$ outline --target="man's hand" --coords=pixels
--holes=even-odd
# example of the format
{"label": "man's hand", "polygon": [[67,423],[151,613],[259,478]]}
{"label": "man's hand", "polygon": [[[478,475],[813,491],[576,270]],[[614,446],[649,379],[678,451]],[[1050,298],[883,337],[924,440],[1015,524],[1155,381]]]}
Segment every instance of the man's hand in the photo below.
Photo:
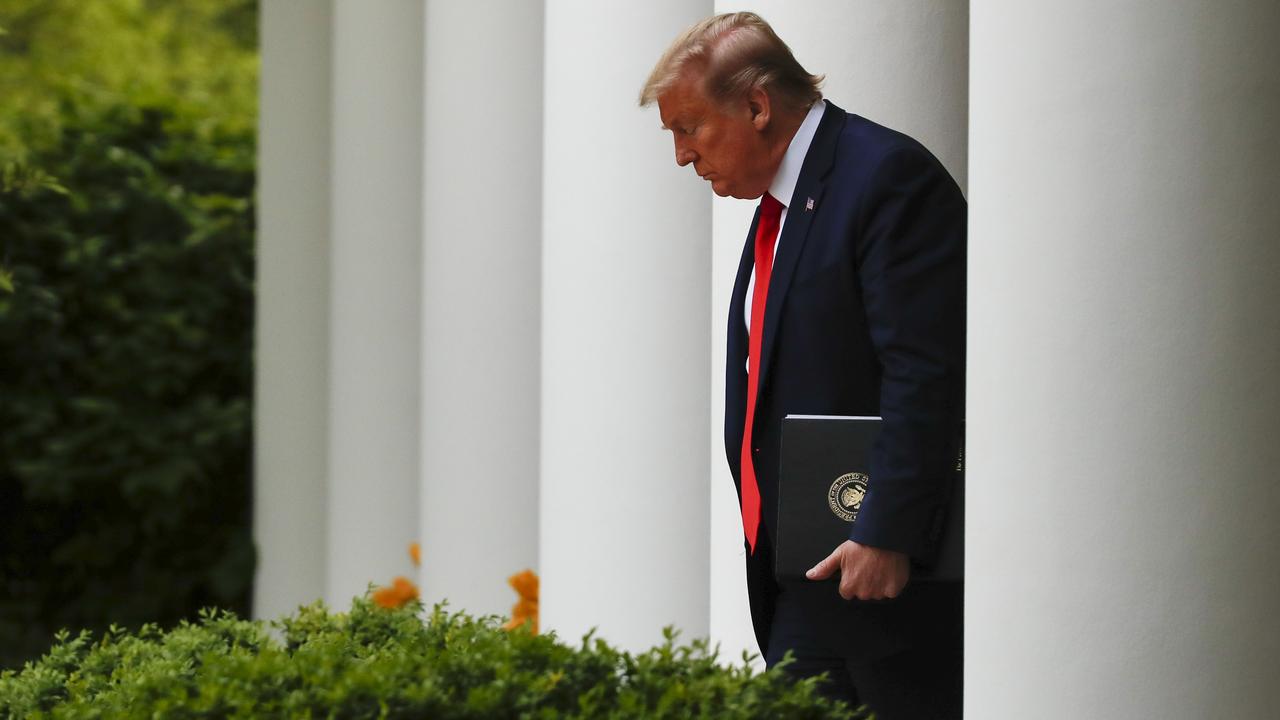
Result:
{"label": "man's hand", "polygon": [[843,599],[878,600],[896,598],[906,584],[911,573],[907,554],[864,545],[851,541],[845,541],[827,557],[808,571],[805,576],[811,580],[823,580],[831,576],[838,570],[840,574],[839,593]]}

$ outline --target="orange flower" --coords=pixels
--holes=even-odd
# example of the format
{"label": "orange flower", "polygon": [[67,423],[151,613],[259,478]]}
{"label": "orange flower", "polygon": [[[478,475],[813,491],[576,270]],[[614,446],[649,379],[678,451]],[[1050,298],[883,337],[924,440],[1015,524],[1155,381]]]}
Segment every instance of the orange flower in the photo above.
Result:
{"label": "orange flower", "polygon": [[513,606],[511,619],[503,625],[503,629],[510,630],[523,626],[528,621],[532,634],[538,634],[539,596],[539,578],[532,570],[527,569],[508,578],[508,583],[517,593],[520,599]]}
{"label": "orange flower", "polygon": [[372,599],[379,606],[390,609],[402,607],[412,601],[419,598],[419,590],[416,585],[403,576],[397,576],[390,587],[380,587],[373,592]]}
{"label": "orange flower", "polygon": [[409,554],[414,565],[417,567],[421,565],[421,553],[420,544],[417,542],[413,542],[409,544],[408,549]]}

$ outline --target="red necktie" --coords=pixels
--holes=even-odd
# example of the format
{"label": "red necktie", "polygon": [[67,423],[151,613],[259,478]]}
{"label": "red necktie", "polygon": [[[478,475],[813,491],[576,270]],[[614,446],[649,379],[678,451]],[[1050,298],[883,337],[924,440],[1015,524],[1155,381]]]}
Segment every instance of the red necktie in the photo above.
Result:
{"label": "red necktie", "polygon": [[741,453],[741,507],[744,532],[752,553],[756,545],[761,514],[761,500],[753,462],[752,433],[760,367],[766,300],[772,268],[775,243],[779,232],[781,215],[784,205],[767,193],[762,197],[760,214],[755,240],[755,280],[751,306],[751,315],[749,336],[748,375],[745,423]]}

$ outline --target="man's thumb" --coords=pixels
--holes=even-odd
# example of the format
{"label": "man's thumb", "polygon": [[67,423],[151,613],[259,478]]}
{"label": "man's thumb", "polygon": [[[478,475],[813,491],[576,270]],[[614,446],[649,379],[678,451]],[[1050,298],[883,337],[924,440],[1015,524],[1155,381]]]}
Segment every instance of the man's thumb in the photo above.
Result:
{"label": "man's thumb", "polygon": [[831,576],[839,566],[839,555],[840,549],[838,548],[823,560],[806,572],[806,577],[811,580],[823,580]]}

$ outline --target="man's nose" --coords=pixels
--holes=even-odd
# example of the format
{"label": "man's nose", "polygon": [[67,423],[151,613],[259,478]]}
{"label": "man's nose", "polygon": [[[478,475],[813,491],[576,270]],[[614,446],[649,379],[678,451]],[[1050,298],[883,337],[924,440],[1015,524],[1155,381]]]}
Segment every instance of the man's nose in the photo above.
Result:
{"label": "man's nose", "polygon": [[683,167],[696,160],[698,156],[694,151],[686,147],[681,147],[677,144],[676,151],[676,159],[677,165]]}

